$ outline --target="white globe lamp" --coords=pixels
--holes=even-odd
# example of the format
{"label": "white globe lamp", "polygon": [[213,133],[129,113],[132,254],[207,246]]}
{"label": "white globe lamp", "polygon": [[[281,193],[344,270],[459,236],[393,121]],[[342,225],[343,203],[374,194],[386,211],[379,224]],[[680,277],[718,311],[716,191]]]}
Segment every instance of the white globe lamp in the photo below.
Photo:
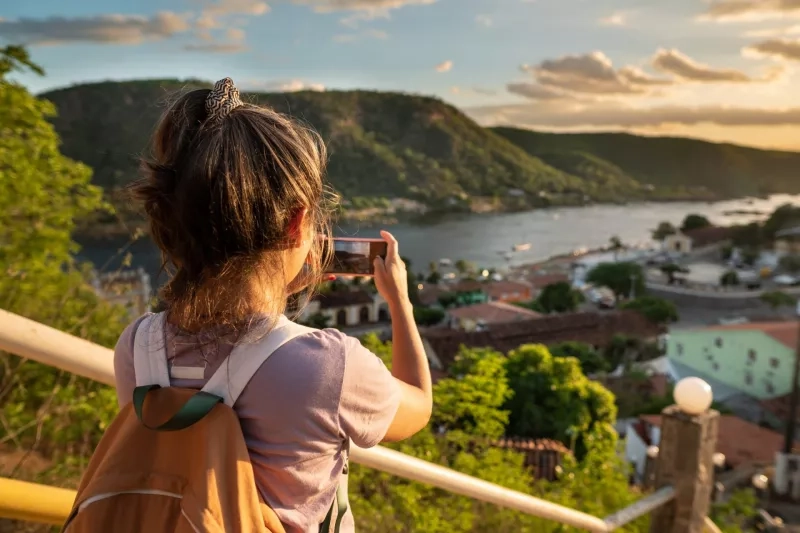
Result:
{"label": "white globe lamp", "polygon": [[707,411],[711,405],[713,400],[713,396],[711,388],[708,383],[701,379],[696,377],[689,377],[681,380],[677,383],[674,389],[674,399],[679,408],[685,413],[691,415],[697,415]]}
{"label": "white globe lamp", "polygon": [[723,453],[718,452],[713,454],[713,462],[716,468],[723,468],[725,465],[726,461],[726,457]]}
{"label": "white globe lamp", "polygon": [[658,457],[659,451],[660,451],[658,446],[652,445],[648,447],[646,451],[647,455],[650,459],[654,459]]}
{"label": "white globe lamp", "polygon": [[765,475],[761,474],[757,474],[753,476],[751,481],[753,485],[757,490],[762,491],[766,489],[769,483],[769,479]]}

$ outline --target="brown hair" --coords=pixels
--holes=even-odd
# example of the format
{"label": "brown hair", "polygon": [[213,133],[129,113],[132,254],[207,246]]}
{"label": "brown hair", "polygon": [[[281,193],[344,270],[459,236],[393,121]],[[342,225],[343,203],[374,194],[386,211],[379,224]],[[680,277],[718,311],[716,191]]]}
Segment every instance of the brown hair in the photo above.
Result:
{"label": "brown hair", "polygon": [[[142,161],[142,177],[129,187],[134,197],[143,204],[153,239],[162,252],[162,267],[171,277],[159,293],[171,323],[187,331],[198,331],[215,325],[239,331],[249,326],[255,314],[275,318],[285,310],[289,291],[284,285],[282,253],[287,247],[291,220],[301,210],[306,209],[306,222],[316,234],[331,238],[330,215],[338,199],[323,182],[326,149],[319,135],[276,111],[239,101],[234,87],[236,103],[221,112],[211,104],[215,92],[204,88],[183,94],[166,110],[152,138],[152,156]],[[328,257],[323,257],[324,239],[314,238],[302,286],[306,299],[318,281]]]}

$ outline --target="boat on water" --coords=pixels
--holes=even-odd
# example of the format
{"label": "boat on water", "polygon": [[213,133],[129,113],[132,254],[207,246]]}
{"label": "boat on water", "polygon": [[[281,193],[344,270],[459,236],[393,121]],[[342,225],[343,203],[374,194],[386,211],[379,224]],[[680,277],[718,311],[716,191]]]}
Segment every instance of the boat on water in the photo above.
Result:
{"label": "boat on water", "polygon": [[448,258],[442,258],[439,260],[439,264],[442,266],[448,266],[452,264],[452,261]]}
{"label": "boat on water", "polygon": [[513,246],[512,250],[515,252],[527,251],[531,248],[531,244],[529,243],[524,243],[522,244],[518,244]]}

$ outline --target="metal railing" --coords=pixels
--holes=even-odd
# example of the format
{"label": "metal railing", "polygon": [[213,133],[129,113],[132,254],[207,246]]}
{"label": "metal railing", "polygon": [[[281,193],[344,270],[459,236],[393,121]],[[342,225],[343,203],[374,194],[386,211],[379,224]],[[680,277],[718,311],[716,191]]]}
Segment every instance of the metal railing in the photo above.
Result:
{"label": "metal railing", "polygon": [[[675,499],[675,490],[670,486],[662,488],[630,506],[603,519],[560,505],[469,476],[401,453],[381,446],[365,449],[353,446],[349,457],[356,463],[410,480],[428,484],[450,492],[592,532],[611,532]],[[0,309],[0,350],[4,351],[110,385],[114,386],[113,351],[20,316]],[[11,518],[60,525],[66,519],[75,496],[74,491],[0,478],[0,518]],[[706,518],[706,530],[718,531],[711,521]]]}

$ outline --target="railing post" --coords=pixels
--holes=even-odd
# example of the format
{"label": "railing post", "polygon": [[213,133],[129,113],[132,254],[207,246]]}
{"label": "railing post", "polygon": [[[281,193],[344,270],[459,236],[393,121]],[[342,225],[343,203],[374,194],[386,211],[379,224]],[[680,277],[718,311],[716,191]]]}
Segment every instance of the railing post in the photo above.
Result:
{"label": "railing post", "polygon": [[675,499],[670,503],[654,511],[651,520],[651,533],[702,533],[709,508],[714,480],[714,457],[718,432],[719,412],[708,409],[712,400],[710,386],[698,378],[687,378],[678,383],[675,389],[676,404],[667,408],[662,412],[661,432],[658,459],[655,470],[655,489],[670,485],[676,490]]}

